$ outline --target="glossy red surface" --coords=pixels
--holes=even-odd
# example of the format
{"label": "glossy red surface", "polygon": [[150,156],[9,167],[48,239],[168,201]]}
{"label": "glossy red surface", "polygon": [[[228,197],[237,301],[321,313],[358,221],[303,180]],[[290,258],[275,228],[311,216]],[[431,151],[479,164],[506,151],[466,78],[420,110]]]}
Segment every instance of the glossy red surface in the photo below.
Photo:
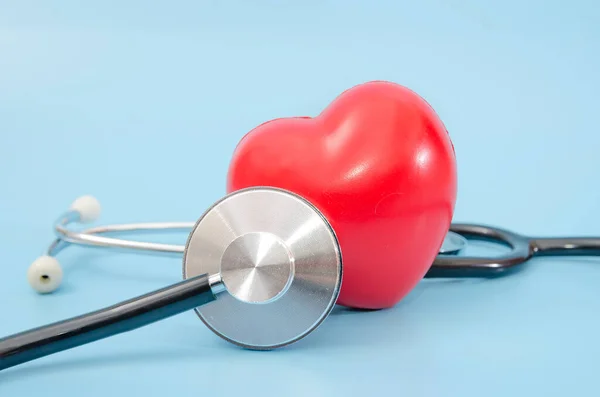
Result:
{"label": "glossy red surface", "polygon": [[440,248],[453,216],[457,187],[456,164],[454,150],[446,129],[432,108],[419,96],[405,87],[389,82],[369,82],[349,89],[336,98],[321,114],[313,118],[304,117],[277,119],[265,123],[252,130],[241,140],[234,152],[228,173],[227,192],[253,186],[271,186],[290,190],[308,199],[328,218],[340,241],[344,267],[343,282],[338,304],[357,308],[378,309],[395,305],[423,278]]}

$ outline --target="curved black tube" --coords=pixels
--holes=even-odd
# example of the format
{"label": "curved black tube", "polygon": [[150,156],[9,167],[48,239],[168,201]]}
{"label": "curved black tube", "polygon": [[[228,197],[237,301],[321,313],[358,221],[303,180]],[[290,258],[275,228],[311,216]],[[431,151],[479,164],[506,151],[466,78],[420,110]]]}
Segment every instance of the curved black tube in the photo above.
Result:
{"label": "curved black tube", "polygon": [[130,331],[203,305],[215,299],[207,275],[201,275],[97,311],[19,333],[0,339],[0,370],[102,339],[118,334]]}
{"label": "curved black tube", "polygon": [[471,257],[456,255],[438,255],[424,277],[428,278],[479,278],[496,277],[517,271],[521,265],[532,257],[534,251],[528,238],[504,229],[484,225],[452,223],[450,230],[464,237],[475,240],[493,242],[510,248],[510,252],[500,257]]}
{"label": "curved black tube", "polygon": [[450,230],[464,237],[475,240],[493,242],[510,248],[510,252],[505,255],[497,257],[468,257],[457,255],[438,255],[425,276],[427,278],[459,278],[474,277],[478,278],[495,277],[511,273],[520,269],[522,264],[535,256],[600,256],[600,238],[594,237],[568,237],[546,238],[533,238],[525,236],[506,230],[485,225],[452,223]]}

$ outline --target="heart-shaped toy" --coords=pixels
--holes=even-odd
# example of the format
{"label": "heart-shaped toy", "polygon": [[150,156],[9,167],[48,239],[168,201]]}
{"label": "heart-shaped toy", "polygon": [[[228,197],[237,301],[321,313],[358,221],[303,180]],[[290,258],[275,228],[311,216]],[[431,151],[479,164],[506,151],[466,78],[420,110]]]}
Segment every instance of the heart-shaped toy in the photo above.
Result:
{"label": "heart-shaped toy", "polygon": [[456,160],[453,146],[445,127],[434,111],[424,99],[409,89],[391,82],[375,81],[358,85],[342,93],[317,117],[280,118],[262,124],[245,135],[234,151],[227,178],[227,192],[255,186],[270,186],[289,190],[307,199],[320,210],[329,221],[339,239],[344,266],[342,286],[337,303],[349,307],[368,309],[379,309],[394,306],[423,278],[438,253],[453,217],[457,189]]}

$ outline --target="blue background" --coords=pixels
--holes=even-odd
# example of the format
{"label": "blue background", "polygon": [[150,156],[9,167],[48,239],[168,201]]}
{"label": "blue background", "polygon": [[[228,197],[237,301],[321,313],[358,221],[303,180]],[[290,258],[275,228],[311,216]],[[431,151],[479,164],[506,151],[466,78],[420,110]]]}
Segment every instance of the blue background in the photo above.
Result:
{"label": "blue background", "polygon": [[[593,1],[362,1],[270,1],[78,2],[0,2],[0,251],[0,334],[8,334],[105,306],[180,280],[180,260],[73,248],[60,256],[66,276],[61,291],[44,297],[31,292],[25,277],[27,267],[52,240],[51,221],[81,194],[95,194],[103,204],[101,223],[195,219],[225,191],[225,175],[233,147],[247,131],[270,118],[316,114],[343,90],[362,82],[377,79],[391,80],[414,89],[433,105],[449,129],[458,156],[459,191],[455,220],[491,223],[533,235],[600,235],[599,136],[600,5]],[[190,312],[125,335],[119,336],[0,372],[0,396],[114,396],[283,395],[530,396],[599,395],[598,370],[600,319],[600,261],[592,258],[535,259],[521,274],[490,281],[424,281],[394,309],[376,312],[354,312],[338,308],[316,333],[287,349],[267,353],[243,351],[218,339]],[[185,234],[165,239],[183,244]]]}

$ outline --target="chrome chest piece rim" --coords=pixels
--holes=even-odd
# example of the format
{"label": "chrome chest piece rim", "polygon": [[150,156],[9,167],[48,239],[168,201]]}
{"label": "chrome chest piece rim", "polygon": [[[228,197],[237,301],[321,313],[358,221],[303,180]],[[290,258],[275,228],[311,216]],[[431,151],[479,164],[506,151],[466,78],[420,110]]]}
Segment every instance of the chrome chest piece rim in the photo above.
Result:
{"label": "chrome chest piece rim", "polygon": [[186,243],[183,259],[183,277],[187,278],[207,273],[212,277],[221,277],[224,292],[218,294],[216,300],[195,310],[202,321],[215,333],[227,341],[247,348],[263,350],[284,346],[303,338],[319,326],[332,310],[339,294],[342,278],[342,260],[338,241],[332,228],[323,215],[308,201],[290,192],[274,188],[261,188],[243,189],[227,195],[208,209],[196,223]]}
{"label": "chrome chest piece rim", "polygon": [[449,231],[445,237],[442,246],[439,251],[439,254],[444,255],[458,255],[462,250],[466,248],[467,244],[467,239],[459,234],[451,231]]}

